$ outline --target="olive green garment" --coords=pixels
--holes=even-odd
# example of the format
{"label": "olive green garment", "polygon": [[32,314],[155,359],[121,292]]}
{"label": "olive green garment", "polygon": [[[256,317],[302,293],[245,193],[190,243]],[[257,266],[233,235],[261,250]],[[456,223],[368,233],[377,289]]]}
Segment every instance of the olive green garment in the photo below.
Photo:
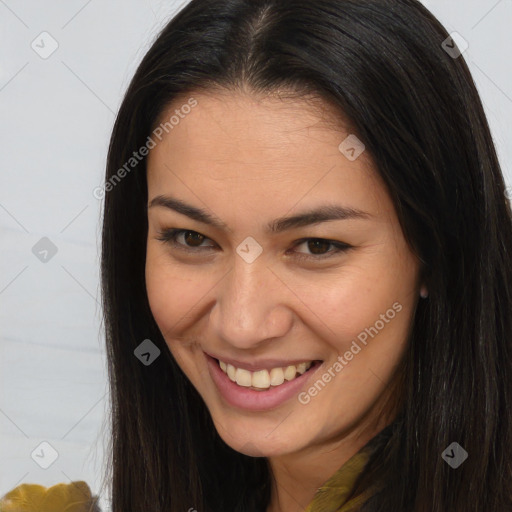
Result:
{"label": "olive green garment", "polygon": [[[98,508],[93,508],[96,502],[85,482],[80,481],[67,484],[61,483],[47,489],[42,486],[34,484],[24,484],[19,486],[0,499],[0,512],[88,512],[92,510],[100,511]],[[346,501],[356,480],[368,459],[368,450],[364,447],[352,457],[331,477],[318,490],[305,512],[356,512],[359,506],[372,494],[371,490]]]}
{"label": "olive green garment", "polygon": [[347,499],[357,478],[361,472],[369,457],[368,451],[363,448],[353,456],[331,477],[318,489],[312,501],[305,510],[305,512],[348,512],[357,511],[359,506],[367,500],[373,492],[369,491],[352,498],[347,501]]}
{"label": "olive green garment", "polygon": [[21,484],[8,493],[0,499],[0,512],[99,512],[96,498],[92,496],[89,486],[83,481],[76,481],[68,484],[64,483],[57,484],[48,488],[38,484]]}

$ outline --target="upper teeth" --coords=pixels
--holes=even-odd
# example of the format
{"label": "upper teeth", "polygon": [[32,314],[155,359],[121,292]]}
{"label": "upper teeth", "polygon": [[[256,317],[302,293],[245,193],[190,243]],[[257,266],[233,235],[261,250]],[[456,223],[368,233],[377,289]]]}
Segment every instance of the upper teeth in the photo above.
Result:
{"label": "upper teeth", "polygon": [[267,389],[271,386],[277,386],[282,384],[285,380],[288,381],[295,379],[297,372],[301,375],[312,366],[313,362],[304,362],[297,365],[290,365],[283,368],[279,367],[269,370],[261,370],[253,372],[240,368],[235,368],[232,364],[227,364],[223,361],[219,361],[220,367],[228,376],[231,380],[241,386],[248,387],[252,387],[260,389]]}

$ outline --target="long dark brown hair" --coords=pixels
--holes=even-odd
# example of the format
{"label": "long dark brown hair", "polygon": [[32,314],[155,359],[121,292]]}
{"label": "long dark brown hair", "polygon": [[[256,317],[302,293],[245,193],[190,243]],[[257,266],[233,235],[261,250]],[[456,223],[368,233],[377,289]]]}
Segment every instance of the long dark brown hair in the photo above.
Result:
{"label": "long dark brown hair", "polygon": [[[107,161],[102,247],[102,287],[112,410],[109,464],[112,512],[263,512],[269,503],[271,477],[267,460],[236,453],[219,438],[205,404],[172,357],[150,311],[145,284],[145,259],[147,228],[146,159],[131,168],[125,164],[145,144],[165,108],[178,96],[217,88],[232,91],[243,88],[257,93],[283,89],[301,96],[312,93],[331,102],[350,121],[388,187],[407,242],[421,260],[430,296],[418,304],[403,365],[402,406],[385,439],[380,438],[354,492],[376,485],[380,490],[360,509],[365,512],[503,512],[512,509],[512,217],[498,160],[482,105],[464,58],[446,50],[448,33],[425,7],[415,0],[192,0],[165,26],[141,62],[123,100],[113,130]],[[150,339],[161,351],[160,357],[146,367],[133,353],[144,339]],[[467,451],[468,459],[455,470],[440,455],[454,441]]]}

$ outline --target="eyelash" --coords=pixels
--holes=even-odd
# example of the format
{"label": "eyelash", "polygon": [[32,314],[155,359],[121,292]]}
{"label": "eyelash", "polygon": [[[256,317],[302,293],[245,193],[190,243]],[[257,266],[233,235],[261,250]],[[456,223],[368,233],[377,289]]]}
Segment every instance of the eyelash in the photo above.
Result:
{"label": "eyelash", "polygon": [[[190,253],[196,253],[212,247],[212,246],[194,248],[185,246],[177,242],[175,238],[184,233],[193,233],[204,236],[205,240],[209,240],[209,238],[196,231],[183,229],[172,228],[158,232],[159,236],[156,239],[160,241],[171,245],[183,251]],[[296,257],[300,260],[321,260],[329,258],[335,255],[346,251],[352,247],[348,244],[326,239],[312,237],[314,238],[304,238],[297,241],[294,246],[295,247],[309,241],[317,241],[326,242],[330,245],[335,247],[336,250],[322,255],[308,255],[301,253],[297,253]]]}

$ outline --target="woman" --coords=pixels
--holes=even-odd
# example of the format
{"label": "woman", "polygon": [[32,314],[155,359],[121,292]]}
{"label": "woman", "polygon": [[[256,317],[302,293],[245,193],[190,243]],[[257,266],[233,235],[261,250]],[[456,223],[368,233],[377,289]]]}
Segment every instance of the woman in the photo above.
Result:
{"label": "woman", "polygon": [[244,512],[348,512],[512,511],[510,391],[512,387],[512,221],[504,183],[484,112],[468,68],[446,30],[415,0],[191,0],[163,30],[139,66],[124,99],[112,134],[106,175],[102,257],[102,280],[112,402],[112,510]]}
{"label": "woman", "polygon": [[284,511],[512,511],[510,391],[512,387],[512,224],[502,176],[482,106],[466,65],[446,32],[426,9],[414,0],[375,1],[193,0],[165,27],[141,63],[122,103],[109,150],[103,238],[103,286],[113,402],[113,510]]}

